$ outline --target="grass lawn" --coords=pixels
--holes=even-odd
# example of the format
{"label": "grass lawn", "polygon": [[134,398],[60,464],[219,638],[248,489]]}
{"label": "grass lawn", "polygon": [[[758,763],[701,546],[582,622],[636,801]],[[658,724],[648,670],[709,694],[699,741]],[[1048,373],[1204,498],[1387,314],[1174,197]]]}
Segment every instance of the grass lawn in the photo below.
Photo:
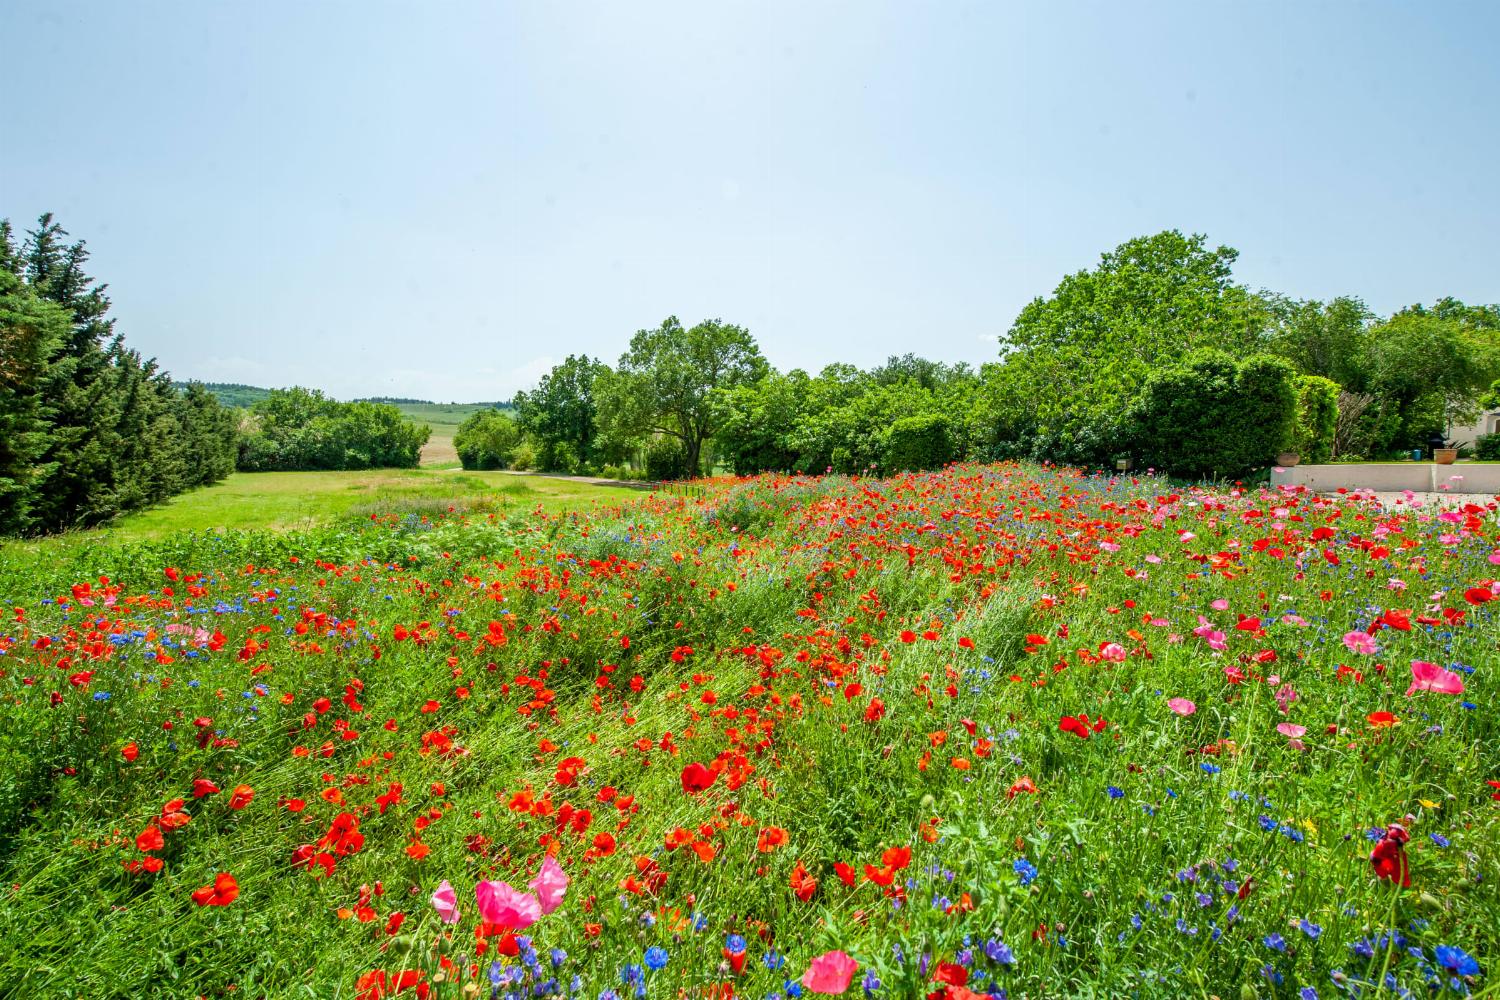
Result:
{"label": "grass lawn", "polygon": [[555,510],[623,502],[637,496],[633,491],[545,477],[522,477],[502,472],[450,472],[421,469],[318,472],[236,473],[221,483],[176,497],[164,505],[129,516],[105,528],[62,535],[39,542],[0,541],[0,548],[23,546],[39,551],[80,544],[113,543],[159,538],[172,532],[237,529],[284,529],[307,526],[338,517],[415,507],[442,507],[456,500],[470,506],[481,501],[498,508]]}

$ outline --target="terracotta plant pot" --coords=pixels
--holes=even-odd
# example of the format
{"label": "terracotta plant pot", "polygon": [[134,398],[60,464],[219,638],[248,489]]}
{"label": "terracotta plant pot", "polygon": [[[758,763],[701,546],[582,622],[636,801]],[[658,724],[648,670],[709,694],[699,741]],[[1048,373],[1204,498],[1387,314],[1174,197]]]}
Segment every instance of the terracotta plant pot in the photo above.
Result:
{"label": "terracotta plant pot", "polygon": [[1294,467],[1298,465],[1300,461],[1300,454],[1292,452],[1285,452],[1278,455],[1276,461],[1278,466],[1288,468]]}
{"label": "terracotta plant pot", "polygon": [[1439,448],[1433,450],[1433,460],[1436,464],[1447,465],[1453,464],[1457,460],[1458,450],[1455,448]]}

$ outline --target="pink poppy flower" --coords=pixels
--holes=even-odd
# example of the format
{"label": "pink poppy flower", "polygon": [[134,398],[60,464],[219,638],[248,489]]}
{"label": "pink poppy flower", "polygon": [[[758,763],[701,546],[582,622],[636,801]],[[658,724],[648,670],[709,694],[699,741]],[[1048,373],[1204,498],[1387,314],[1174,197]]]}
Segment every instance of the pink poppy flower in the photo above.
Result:
{"label": "pink poppy flower", "polygon": [[562,902],[564,894],[569,884],[569,877],[549,854],[544,860],[538,874],[529,884],[539,899],[541,915],[547,915],[554,911]]}
{"label": "pink poppy flower", "polygon": [[1277,725],[1276,728],[1277,732],[1291,739],[1299,739],[1306,734],[1306,727],[1299,725],[1285,722]]}
{"label": "pink poppy flower", "polygon": [[1351,652],[1366,655],[1373,655],[1379,651],[1374,639],[1371,635],[1361,630],[1354,630],[1345,634],[1342,639],[1343,643]]}
{"label": "pink poppy flower", "polygon": [[858,966],[853,958],[841,950],[835,950],[823,954],[815,958],[801,980],[803,986],[815,993],[832,994],[841,994],[846,991]]}
{"label": "pink poppy flower", "polygon": [[1222,611],[1227,610],[1229,606],[1228,600],[1224,599],[1217,599],[1211,602],[1210,607],[1215,610]]}
{"label": "pink poppy flower", "polygon": [[1167,705],[1173,712],[1181,716],[1190,716],[1196,712],[1196,705],[1190,700],[1183,698],[1173,698],[1168,700]]}
{"label": "pink poppy flower", "polygon": [[448,924],[456,923],[459,919],[460,915],[456,900],[456,894],[450,883],[445,878],[431,897],[431,902],[443,923]]}
{"label": "pink poppy flower", "polygon": [[535,895],[518,891],[505,882],[481,881],[476,886],[476,899],[481,916],[484,921],[512,930],[521,930],[536,922],[542,915],[540,902]]}
{"label": "pink poppy flower", "polygon": [[1122,662],[1126,659],[1126,651],[1123,646],[1118,643],[1113,642],[1109,642],[1102,645],[1100,651],[1100,655],[1105,661],[1117,663]]}
{"label": "pink poppy flower", "polygon": [[1420,689],[1443,694],[1461,694],[1464,690],[1464,684],[1457,673],[1443,668],[1433,663],[1422,661],[1412,661],[1411,668],[1413,680],[1406,693],[1408,697]]}

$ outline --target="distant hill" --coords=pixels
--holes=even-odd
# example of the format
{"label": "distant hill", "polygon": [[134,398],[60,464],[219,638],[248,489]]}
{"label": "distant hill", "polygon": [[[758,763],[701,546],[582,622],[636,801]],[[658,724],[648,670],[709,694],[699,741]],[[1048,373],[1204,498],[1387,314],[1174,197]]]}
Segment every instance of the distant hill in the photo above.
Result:
{"label": "distant hill", "polygon": [[[225,406],[246,408],[268,397],[270,389],[242,384],[205,382],[200,384]],[[190,383],[176,382],[176,387],[183,388]]]}
{"label": "distant hill", "polygon": [[[438,403],[430,400],[383,396],[357,398],[351,401],[392,404],[401,408],[406,415],[424,423],[429,423],[432,415],[441,418],[457,414],[459,420],[477,410],[489,408],[504,410],[513,409],[508,402],[496,401]],[[272,389],[236,383],[203,382],[202,386],[226,406],[247,408],[269,396]],[[177,388],[184,388],[188,382],[176,382]]]}

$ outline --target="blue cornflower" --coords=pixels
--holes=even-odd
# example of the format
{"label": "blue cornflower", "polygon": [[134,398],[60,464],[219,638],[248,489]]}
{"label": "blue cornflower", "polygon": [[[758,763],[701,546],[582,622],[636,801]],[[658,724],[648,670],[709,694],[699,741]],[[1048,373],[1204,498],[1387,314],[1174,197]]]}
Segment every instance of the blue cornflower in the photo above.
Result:
{"label": "blue cornflower", "polygon": [[775,971],[780,969],[785,963],[785,957],[773,950],[765,953],[761,960],[768,970]]}
{"label": "blue cornflower", "polygon": [[1430,834],[1430,838],[1437,847],[1444,848],[1450,846],[1450,841],[1442,835],[1437,833]]}
{"label": "blue cornflower", "polygon": [[1012,965],[1017,962],[1012,951],[1004,942],[997,938],[991,938],[984,946],[984,953],[992,961],[1005,965]]}
{"label": "blue cornflower", "polygon": [[1212,775],[1220,773],[1222,769],[1217,765],[1208,762],[1204,762],[1199,767],[1206,773]]}
{"label": "blue cornflower", "polygon": [[1314,987],[1306,986],[1299,991],[1299,1000],[1319,1000],[1317,992]]}
{"label": "blue cornflower", "polygon": [[652,946],[645,951],[643,959],[646,966],[653,971],[659,971],[667,965],[669,960],[669,954],[667,950],[659,946]]}
{"label": "blue cornflower", "polygon": [[1480,971],[1477,961],[1466,953],[1460,947],[1443,945],[1436,948],[1435,952],[1438,962],[1442,967],[1455,974],[1462,976],[1477,975]]}
{"label": "blue cornflower", "polygon": [[1321,926],[1313,923],[1304,918],[1299,923],[1299,927],[1305,935],[1312,939],[1317,939],[1322,932]]}
{"label": "blue cornflower", "polygon": [[1037,876],[1038,872],[1037,868],[1025,858],[1021,858],[1016,860],[1013,864],[1013,870],[1020,878],[1022,886],[1027,886],[1031,884]]}
{"label": "blue cornflower", "polygon": [[1113,799],[1118,799],[1124,796],[1123,790],[1113,785],[1107,787],[1106,791],[1109,797]]}
{"label": "blue cornflower", "polygon": [[742,954],[746,949],[746,941],[741,935],[735,934],[730,934],[726,937],[725,946],[726,950],[735,955]]}

